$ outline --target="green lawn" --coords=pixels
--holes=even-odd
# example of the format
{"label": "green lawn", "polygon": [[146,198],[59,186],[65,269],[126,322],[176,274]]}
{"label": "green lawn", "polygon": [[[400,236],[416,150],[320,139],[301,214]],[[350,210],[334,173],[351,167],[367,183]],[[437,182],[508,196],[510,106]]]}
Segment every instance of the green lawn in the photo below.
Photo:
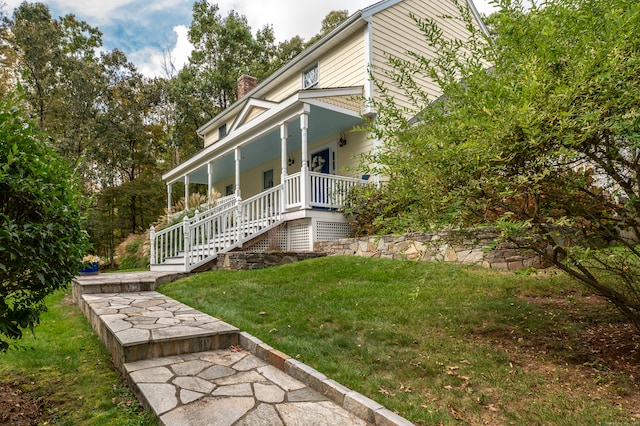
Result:
{"label": "green lawn", "polygon": [[47,298],[48,311],[41,317],[41,325],[35,328],[35,337],[28,332],[19,343],[19,348],[0,355],[0,382],[14,386],[38,400],[43,409],[43,424],[56,425],[156,425],[156,421],[147,413],[140,410],[138,402],[130,391],[123,385],[119,375],[112,367],[108,354],[77,307],[71,301],[70,290],[58,292]]}
{"label": "green lawn", "polygon": [[199,274],[161,287],[161,292],[230,323],[310,365],[341,383],[372,398],[417,424],[530,424],[579,425],[633,422],[638,399],[637,390],[627,376],[597,359],[589,359],[590,350],[581,340],[582,332],[599,324],[624,322],[617,313],[602,302],[586,294],[564,276],[523,276],[511,273],[499,273],[453,265],[355,258],[329,257],[264,270],[235,272],[218,271]]}

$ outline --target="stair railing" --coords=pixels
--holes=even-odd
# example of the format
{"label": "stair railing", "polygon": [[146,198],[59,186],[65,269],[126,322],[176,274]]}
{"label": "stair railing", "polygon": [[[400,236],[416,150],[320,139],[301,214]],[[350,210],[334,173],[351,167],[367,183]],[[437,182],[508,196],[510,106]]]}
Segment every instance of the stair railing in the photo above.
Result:
{"label": "stair railing", "polygon": [[280,222],[282,218],[281,198],[283,185],[279,185],[264,192],[239,203],[231,201],[202,213],[198,213],[192,218],[185,217],[182,222],[157,232],[152,226],[150,233],[151,244],[150,257],[151,265],[163,264],[169,258],[184,257],[184,270],[188,272],[205,263],[218,254],[239,246],[245,241],[257,235]]}
{"label": "stair railing", "polygon": [[[335,209],[343,207],[350,189],[356,186],[366,185],[368,181],[340,176],[309,172],[307,184],[303,185],[303,173],[297,173],[286,177],[284,183],[243,201],[238,201],[237,197],[231,196],[219,200],[215,206],[201,213],[197,213],[191,218],[185,217],[182,222],[157,232],[151,227],[151,265],[159,265],[165,263],[168,258],[184,257],[184,270],[188,272],[204,264],[218,254],[240,246],[248,240],[255,237],[282,222],[284,210],[302,207],[306,198],[312,207]],[[300,194],[306,190],[308,194]]]}

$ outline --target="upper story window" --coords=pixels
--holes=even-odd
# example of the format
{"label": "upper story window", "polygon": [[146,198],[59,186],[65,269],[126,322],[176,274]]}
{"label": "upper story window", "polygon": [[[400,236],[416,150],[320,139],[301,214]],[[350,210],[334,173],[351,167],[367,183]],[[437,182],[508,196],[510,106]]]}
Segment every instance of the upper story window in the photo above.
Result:
{"label": "upper story window", "polygon": [[316,87],[318,84],[319,79],[318,64],[315,65],[315,66],[305,71],[302,75],[302,87],[304,90]]}
{"label": "upper story window", "polygon": [[219,127],[218,132],[218,140],[220,140],[224,138],[227,134],[227,128],[226,123]]}

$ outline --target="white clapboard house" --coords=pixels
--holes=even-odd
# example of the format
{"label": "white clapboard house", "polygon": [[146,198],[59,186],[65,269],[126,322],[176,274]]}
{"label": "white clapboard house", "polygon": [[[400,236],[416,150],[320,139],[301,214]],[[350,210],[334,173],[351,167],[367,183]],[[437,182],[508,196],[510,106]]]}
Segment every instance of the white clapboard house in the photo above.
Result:
{"label": "white clapboard house", "polygon": [[[198,214],[162,231],[151,230],[151,269],[191,272],[207,266],[222,253],[234,250],[264,251],[271,250],[302,252],[312,250],[316,241],[344,238],[349,232],[348,220],[339,212],[349,188],[378,181],[378,176],[362,176],[355,173],[360,154],[374,149],[382,143],[365,133],[352,131],[365,120],[375,120],[376,112],[365,100],[377,95],[370,73],[384,82],[389,55],[404,58],[407,51],[418,52],[427,57],[434,54],[409,14],[445,21],[438,17],[459,13],[449,0],[383,0],[355,13],[339,26],[264,81],[259,82],[248,76],[238,77],[238,101],[197,130],[205,145],[198,154],[163,175],[168,191],[168,207],[172,205],[172,186],[178,183],[184,184],[187,200],[190,184],[199,183],[224,196],[211,205],[198,207]],[[459,39],[467,36],[467,30],[461,21],[448,19],[443,27],[446,36]],[[439,87],[431,81],[423,80],[424,88],[436,98],[440,95]],[[393,95],[400,106],[410,106],[410,101],[399,91]],[[471,0],[466,1],[479,26],[484,27]]]}

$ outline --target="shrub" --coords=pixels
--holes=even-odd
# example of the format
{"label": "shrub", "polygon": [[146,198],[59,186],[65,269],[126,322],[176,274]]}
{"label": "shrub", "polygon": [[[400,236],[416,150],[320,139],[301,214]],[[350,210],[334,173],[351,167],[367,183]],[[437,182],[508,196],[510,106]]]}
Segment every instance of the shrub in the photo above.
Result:
{"label": "shrub", "polygon": [[414,200],[396,196],[385,189],[372,186],[352,188],[349,192],[344,210],[345,215],[352,218],[350,223],[352,236],[361,236],[403,233],[411,231],[426,231],[428,227],[422,227],[415,229],[415,225],[419,223],[415,218],[415,213],[411,208],[416,204]]}
{"label": "shrub", "polygon": [[68,165],[47,143],[43,135],[37,133],[33,124],[24,120],[16,95],[0,100],[0,352],[8,350],[10,340],[21,338],[25,328],[31,329],[38,323],[41,312],[46,309],[43,300],[45,296],[66,285],[78,273],[87,245],[87,234],[82,228],[80,211],[81,193]]}
{"label": "shrub", "polygon": [[119,269],[130,269],[147,268],[149,265],[150,253],[149,230],[143,234],[131,234],[121,243],[116,248],[116,259]]}

